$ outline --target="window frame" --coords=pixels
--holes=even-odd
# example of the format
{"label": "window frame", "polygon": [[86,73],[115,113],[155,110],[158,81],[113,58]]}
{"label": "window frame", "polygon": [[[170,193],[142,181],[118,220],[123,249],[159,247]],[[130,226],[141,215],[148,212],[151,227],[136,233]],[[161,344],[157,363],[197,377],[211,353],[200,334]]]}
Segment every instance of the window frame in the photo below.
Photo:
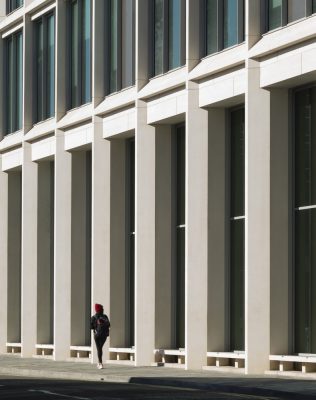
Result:
{"label": "window frame", "polygon": [[24,6],[24,0],[22,0],[21,4],[17,4],[17,1],[19,0],[6,0],[6,15],[7,15]]}
{"label": "window frame", "polygon": [[[23,94],[24,96],[23,77],[24,60],[23,53],[23,29],[19,29],[10,35],[5,38],[4,49],[5,58],[4,69],[4,74],[5,80],[4,84],[5,90],[5,97],[11,99],[11,96],[13,96],[12,102],[18,103],[19,91],[21,88],[22,92],[21,104],[15,106],[15,115],[11,108],[11,100],[5,102],[4,109],[5,113],[4,118],[4,129],[5,135],[17,132],[23,128]],[[21,35],[22,47],[21,63],[22,75],[20,83],[21,87],[19,87],[18,82],[19,69],[17,65],[17,61],[19,56],[18,51],[17,36]],[[12,42],[12,51],[13,63],[12,68],[10,68],[9,49],[9,42]],[[14,75],[13,76],[13,89],[11,94],[10,92],[10,74]],[[19,126],[19,105],[21,108],[21,116],[21,126]]]}
{"label": "window frame", "polygon": [[113,90],[111,86],[111,64],[112,60],[111,53],[111,39],[112,35],[111,10],[112,0],[108,0],[105,5],[105,22],[106,20],[105,28],[105,52],[104,56],[105,60],[105,96],[113,94],[127,88],[135,86],[135,58],[136,44],[135,40],[136,36],[136,7],[135,0],[132,0],[132,30],[133,34],[132,41],[132,61],[131,65],[132,71],[132,85],[123,85],[123,70],[122,66],[123,54],[123,28],[122,30],[123,11],[122,0],[117,0],[118,5],[117,16],[118,14],[116,34],[117,41],[117,59],[116,84]]}
{"label": "window frame", "polygon": [[[72,110],[92,102],[92,36],[93,32],[92,15],[92,0],[90,0],[90,53],[89,57],[90,67],[90,75],[89,79],[90,83],[90,94],[88,102],[84,100],[84,86],[85,86],[83,70],[84,70],[83,65],[84,62],[83,57],[84,39],[83,41],[84,29],[84,19],[83,21],[84,13],[84,0],[70,0],[67,4],[67,55],[68,53],[67,62],[67,74],[68,78],[67,93],[67,110]],[[78,86],[77,93],[74,100],[73,92],[72,79],[73,74],[72,61],[73,37],[72,8],[73,4],[77,2],[78,6],[78,39],[77,59],[78,73]]]}
{"label": "window frame", "polygon": [[151,78],[162,75],[170,71],[175,70],[184,66],[185,65],[186,51],[186,3],[184,0],[180,0],[180,14],[181,12],[180,21],[180,65],[176,67],[170,69],[169,66],[169,23],[169,0],[163,0],[163,53],[162,72],[156,74],[155,69],[155,0],[151,0],[149,7],[149,18],[148,18],[150,30],[149,39],[149,50],[148,48],[149,56],[149,60],[150,76]]}
{"label": "window frame", "polygon": [[272,32],[302,20],[311,16],[316,13],[316,4],[313,3],[313,0],[301,0],[302,2],[305,1],[305,16],[301,18],[291,21],[289,21],[288,10],[288,0],[282,0],[281,20],[281,25],[273,29],[269,29],[269,0],[261,0],[261,9],[264,15],[263,21],[262,23],[263,27],[262,32],[265,33]]}
{"label": "window frame", "polygon": [[207,32],[208,31],[207,14],[207,10],[208,0],[202,0],[201,5],[200,11],[202,18],[202,24],[201,24],[203,40],[202,53],[201,57],[206,57],[220,52],[227,49],[232,48],[239,45],[245,41],[245,4],[244,0],[237,0],[237,43],[230,46],[224,47],[224,20],[225,16],[224,9],[224,1],[220,0],[216,0],[217,12],[217,28],[216,26],[217,34],[217,47],[216,51],[208,53],[208,49]]}
{"label": "window frame", "polygon": [[[56,59],[56,17],[55,10],[52,10],[40,16],[34,20],[33,31],[33,45],[34,53],[33,51],[34,63],[36,72],[34,72],[33,89],[33,93],[36,93],[37,100],[34,102],[33,115],[33,123],[35,124],[50,118],[54,118],[56,106],[55,108],[56,93],[55,91],[56,75],[56,71],[54,67],[54,74],[53,78],[54,82],[54,109],[52,115],[48,115],[47,105],[48,103],[49,84],[48,75],[48,21],[50,17],[54,17],[54,64]],[[38,72],[38,65],[37,61],[38,51],[38,26],[40,22],[43,24],[43,60],[41,68],[42,78],[42,115],[40,118],[39,116],[38,107],[39,109],[38,84],[37,80]]]}

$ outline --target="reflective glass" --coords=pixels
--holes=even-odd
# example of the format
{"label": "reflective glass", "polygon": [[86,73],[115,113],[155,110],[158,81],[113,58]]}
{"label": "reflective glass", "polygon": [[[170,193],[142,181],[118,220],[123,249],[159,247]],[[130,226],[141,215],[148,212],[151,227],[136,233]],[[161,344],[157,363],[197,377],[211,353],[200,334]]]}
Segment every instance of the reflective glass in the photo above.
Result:
{"label": "reflective glass", "polygon": [[185,224],[185,128],[180,126],[177,130],[176,152],[177,166],[177,225],[181,225]]}
{"label": "reflective glass", "polygon": [[316,0],[313,0],[312,7],[312,12],[315,13],[316,13]]}
{"label": "reflective glass", "polygon": [[288,22],[290,22],[306,17],[306,6],[305,1],[301,0],[288,0]]}
{"label": "reflective glass", "polygon": [[164,38],[164,0],[155,0],[154,5],[154,75],[158,75],[164,73],[164,59],[163,54],[164,50],[164,46],[163,42]]}
{"label": "reflective glass", "polygon": [[79,5],[77,1],[71,3],[71,65],[71,104],[72,108],[76,107],[80,104],[79,101],[79,61],[78,57],[79,53],[79,20],[78,22],[79,16]]}
{"label": "reflective glass", "polygon": [[7,133],[10,133],[14,131],[14,111],[15,93],[15,89],[14,66],[14,58],[13,41],[13,37],[7,39],[7,54],[8,58],[7,71],[7,96],[8,100],[7,105],[7,114],[6,118],[7,124]]}
{"label": "reflective glass", "polygon": [[177,228],[176,232],[177,248],[177,255],[176,278],[176,348],[185,348],[185,228],[183,227],[181,228]]}
{"label": "reflective glass", "polygon": [[238,43],[238,0],[224,0],[224,48],[232,46]]}
{"label": "reflective glass", "polygon": [[55,19],[54,15],[50,15],[47,20],[47,80],[47,117],[53,117],[55,110]]}
{"label": "reflective glass", "polygon": [[122,0],[122,88],[131,86],[135,83],[134,62],[135,43],[134,34],[135,26],[134,5],[134,1],[128,0]]}
{"label": "reflective glass", "polygon": [[169,47],[168,45],[169,53],[169,70],[181,66],[181,8],[182,0],[169,0],[169,26],[168,30],[169,34]]}
{"label": "reflective glass", "polygon": [[316,246],[314,245],[316,238],[316,209],[310,209],[308,210],[296,211],[295,216],[295,308],[295,353],[316,353]]}
{"label": "reflective glass", "polygon": [[23,49],[23,45],[22,34],[21,32],[16,35],[17,47],[16,59],[17,77],[16,75],[17,81],[17,88],[16,111],[17,115],[16,118],[16,125],[15,130],[18,130],[22,128],[23,103]]}
{"label": "reflective glass", "polygon": [[40,121],[44,118],[43,113],[43,58],[44,44],[43,33],[44,35],[43,28],[43,23],[41,18],[37,23],[36,28],[36,58],[37,66],[36,64],[37,76],[37,99],[36,97],[37,105],[37,115],[36,122]]}
{"label": "reflective glass", "polygon": [[244,208],[245,176],[245,126],[244,122],[245,118],[245,112],[243,108],[232,112],[231,115],[231,169],[230,167],[231,175],[231,217],[241,216],[245,215]]}
{"label": "reflective glass", "polygon": [[110,92],[114,92],[118,90],[118,44],[118,14],[119,0],[111,0],[110,7],[110,53]]}
{"label": "reflective glass", "polygon": [[211,54],[219,50],[218,45],[218,0],[207,0],[206,7],[206,54]]}
{"label": "reflective glass", "polygon": [[82,33],[82,96],[81,103],[86,103],[91,101],[91,0],[83,0],[82,5],[83,20]]}
{"label": "reflective glass", "polygon": [[278,27],[282,26],[282,0],[269,0],[269,14],[268,29],[271,30],[278,28]]}
{"label": "reflective glass", "polygon": [[300,91],[296,93],[295,100],[295,169],[295,206],[299,207],[311,205],[316,205],[316,139],[316,88],[311,88],[309,89]]}
{"label": "reflective glass", "polygon": [[231,220],[230,239],[230,351],[240,350],[244,350],[244,331],[245,317],[244,308],[245,310],[244,295],[245,287],[244,283],[245,277],[245,262],[244,249],[245,245],[244,240],[244,219]]}

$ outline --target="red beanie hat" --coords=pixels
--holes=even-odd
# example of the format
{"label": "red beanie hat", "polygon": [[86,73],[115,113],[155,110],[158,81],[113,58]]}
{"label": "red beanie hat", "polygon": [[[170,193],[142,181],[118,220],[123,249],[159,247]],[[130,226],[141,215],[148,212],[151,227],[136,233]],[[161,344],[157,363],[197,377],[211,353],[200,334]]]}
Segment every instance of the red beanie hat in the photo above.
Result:
{"label": "red beanie hat", "polygon": [[95,306],[95,312],[97,313],[101,313],[103,310],[103,306],[100,304],[96,303]]}

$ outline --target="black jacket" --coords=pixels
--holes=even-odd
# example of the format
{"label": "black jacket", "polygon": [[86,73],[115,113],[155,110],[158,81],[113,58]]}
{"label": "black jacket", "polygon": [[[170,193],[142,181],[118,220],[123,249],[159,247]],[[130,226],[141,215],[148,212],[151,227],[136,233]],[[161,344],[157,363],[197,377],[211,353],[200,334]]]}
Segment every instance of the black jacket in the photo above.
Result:
{"label": "black jacket", "polygon": [[102,313],[97,313],[91,317],[90,326],[90,327],[94,332],[95,336],[100,337],[105,337],[109,336],[110,324],[110,322],[108,316]]}

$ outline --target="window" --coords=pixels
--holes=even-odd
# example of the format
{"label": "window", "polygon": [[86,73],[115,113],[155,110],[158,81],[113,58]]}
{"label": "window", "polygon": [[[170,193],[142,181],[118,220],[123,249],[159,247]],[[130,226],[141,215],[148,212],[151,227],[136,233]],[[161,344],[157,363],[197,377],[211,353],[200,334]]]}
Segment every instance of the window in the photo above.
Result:
{"label": "window", "polygon": [[[153,0],[152,5],[152,13],[153,21],[152,25],[153,29],[153,68],[152,66],[153,76],[155,76],[184,65],[185,59],[185,0]],[[150,43],[150,52],[152,47]]]}
{"label": "window", "polygon": [[71,88],[69,92],[69,108],[74,108],[91,101],[91,0],[72,0],[69,3],[69,15],[70,37],[69,50],[70,48],[70,66],[69,71],[70,79],[69,79]]}
{"label": "window", "polygon": [[16,9],[22,6],[23,4],[23,0],[7,0],[6,6],[7,12],[7,14],[10,13]]}
{"label": "window", "polygon": [[128,294],[126,297],[127,304],[126,305],[128,323],[127,324],[127,330],[128,346],[135,346],[135,337],[134,333],[135,327],[135,138],[128,140],[126,144],[126,188],[127,192],[126,213],[127,215],[126,236],[126,273],[127,277],[126,284],[126,289]]}
{"label": "window", "polygon": [[135,81],[135,0],[110,0],[107,4],[108,38],[108,46],[107,59],[106,61],[108,65],[106,81],[108,86],[106,92],[111,93],[115,92],[127,87],[134,85]]}
{"label": "window", "polygon": [[267,6],[267,30],[269,31],[286,25],[294,21],[307,17],[316,11],[316,4],[315,0],[269,0],[266,2]]}
{"label": "window", "polygon": [[173,225],[173,239],[175,251],[173,268],[174,270],[174,282],[172,286],[174,291],[175,305],[174,309],[175,313],[175,348],[185,348],[185,127],[181,125],[174,128],[172,140],[172,179],[174,183],[173,188],[172,199],[174,212]]}
{"label": "window", "polygon": [[242,42],[244,41],[244,0],[205,0],[205,54],[208,55],[222,50]]}
{"label": "window", "polygon": [[244,350],[244,303],[245,258],[244,252],[245,244],[245,143],[245,113],[244,108],[240,108],[231,111],[230,116],[230,254],[229,283],[230,291],[229,295],[230,313],[230,351],[240,350]]}
{"label": "window", "polygon": [[23,59],[22,32],[19,31],[6,38],[5,42],[6,52],[6,106],[5,115],[6,133],[11,133],[22,129],[22,109],[23,83],[22,85],[23,77]]}
{"label": "window", "polygon": [[41,121],[53,116],[55,111],[55,19],[54,14],[47,14],[37,20],[35,24],[35,58],[36,80],[35,84],[36,102],[36,106],[34,120],[36,122]]}
{"label": "window", "polygon": [[294,257],[294,272],[293,276],[294,284],[294,353],[316,353],[316,250],[315,246],[316,234],[316,115],[316,86],[310,88],[297,91],[294,96],[294,160],[294,222],[295,226],[294,233],[295,252]]}

